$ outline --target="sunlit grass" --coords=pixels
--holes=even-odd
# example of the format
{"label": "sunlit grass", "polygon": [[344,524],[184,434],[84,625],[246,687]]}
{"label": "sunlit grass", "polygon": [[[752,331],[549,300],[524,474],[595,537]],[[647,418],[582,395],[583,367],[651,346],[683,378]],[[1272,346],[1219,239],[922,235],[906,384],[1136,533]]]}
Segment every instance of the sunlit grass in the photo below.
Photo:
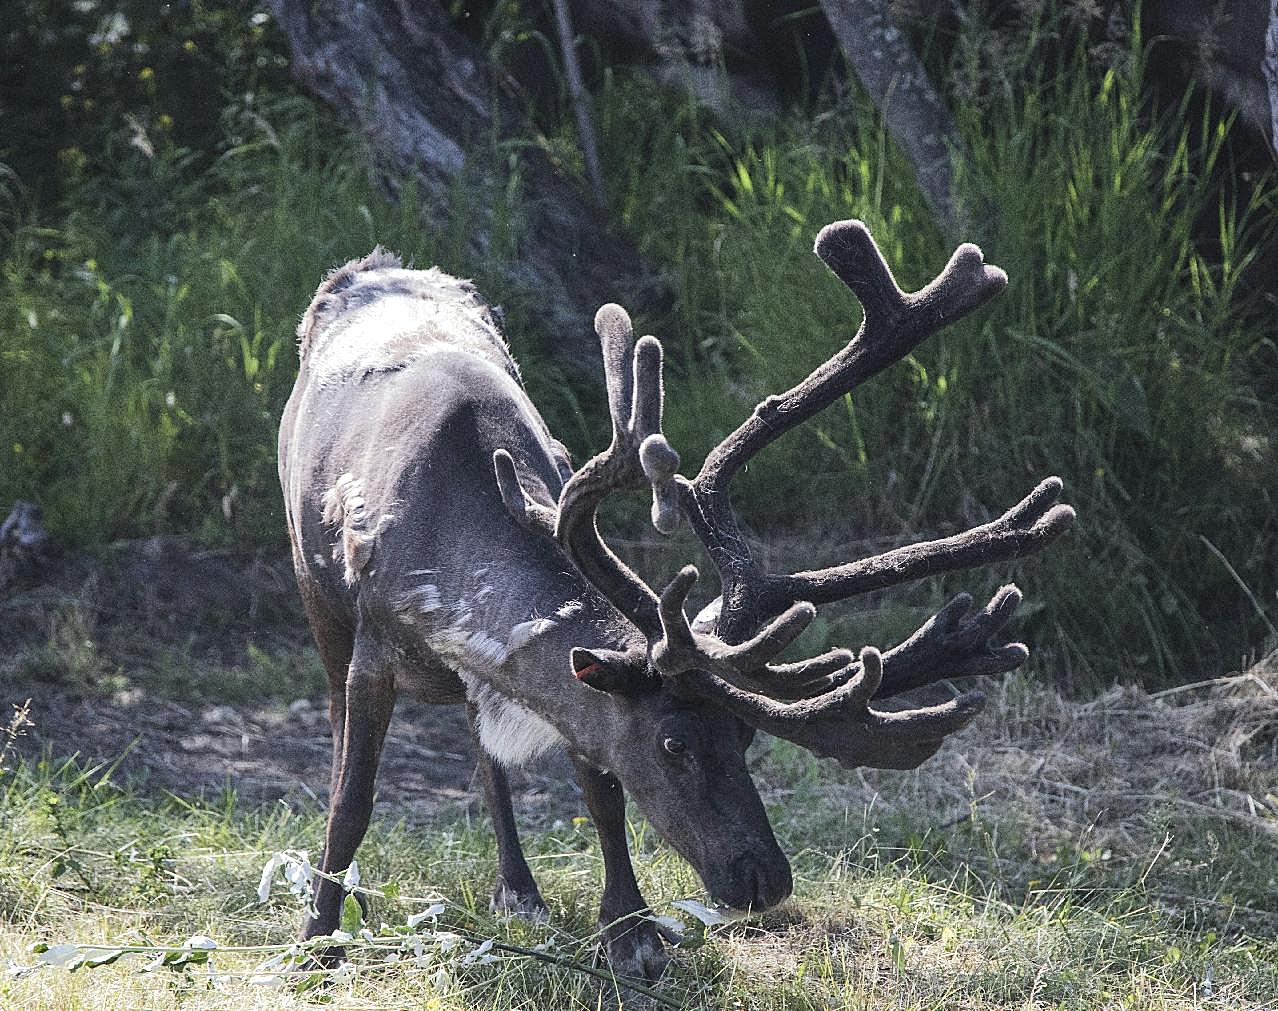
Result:
{"label": "sunlit grass", "polygon": [[[1168,1008],[1263,1008],[1278,1000],[1278,908],[1273,901],[1277,813],[1263,795],[1276,786],[1263,732],[1231,752],[1228,728],[1262,727],[1273,670],[1259,670],[1196,702],[1179,696],[1180,708],[1132,692],[1081,705],[1014,681],[998,696],[983,730],[915,774],[837,774],[793,747],[773,742],[753,764],[779,838],[792,858],[797,888],[790,904],[746,923],[711,928],[704,944],[674,951],[674,968],[658,988],[664,1006],[695,1008]],[[492,917],[485,908],[496,859],[487,822],[460,809],[424,822],[381,807],[359,855],[361,886],[371,890],[371,939],[351,944],[351,966],[320,990],[275,989],[248,982],[267,958],[288,948],[300,921],[300,905],[278,878],[265,905],[256,894],[263,865],[279,850],[316,850],[324,819],[318,803],[298,797],[259,807],[226,792],[195,799],[138,794],[106,767],[48,759],[15,764],[0,779],[0,963],[0,1000],[24,1008],[302,1007],[329,1000],[339,1006],[544,1008],[615,1007],[616,986],[590,975],[602,865],[593,828],[567,793],[523,828],[526,849],[552,913],[546,926]],[[195,934],[216,941],[210,964],[142,973],[154,950],[100,968],[21,970],[40,961],[31,944],[181,948]],[[702,895],[695,875],[636,818],[630,832],[641,886],[657,913],[681,915],[670,902]],[[1212,726],[1223,740],[1164,780],[1149,771],[1141,740],[1192,738]],[[385,955],[406,936],[378,932],[442,901],[443,910],[419,929],[425,953],[414,957],[411,939],[392,962]],[[1214,776],[1255,797],[1253,806],[1192,801],[1197,784]],[[455,931],[468,939],[443,957],[435,930]],[[497,941],[496,959],[463,960],[484,938]],[[1100,757],[1103,782],[1129,786],[1091,788],[1088,755]],[[1032,761],[1043,771],[1036,781],[1022,771]]]}
{"label": "sunlit grass", "polygon": [[[271,543],[283,538],[275,464],[275,431],[296,370],[294,327],[323,273],[382,244],[418,264],[444,263],[457,273],[481,278],[503,252],[498,235],[485,258],[469,244],[476,214],[500,221],[503,197],[460,182],[449,225],[427,228],[411,185],[392,204],[366,155],[304,101],[292,99],[257,109],[228,109],[222,155],[209,168],[197,170],[183,149],[161,149],[151,157],[127,148],[114,171],[84,180],[61,228],[43,228],[20,208],[4,254],[0,309],[6,334],[0,357],[10,378],[0,395],[0,499],[33,498],[43,502],[49,527],[61,540],[87,545],[160,531],[192,531],[208,542]],[[505,293],[498,283],[484,284],[494,301]]]}

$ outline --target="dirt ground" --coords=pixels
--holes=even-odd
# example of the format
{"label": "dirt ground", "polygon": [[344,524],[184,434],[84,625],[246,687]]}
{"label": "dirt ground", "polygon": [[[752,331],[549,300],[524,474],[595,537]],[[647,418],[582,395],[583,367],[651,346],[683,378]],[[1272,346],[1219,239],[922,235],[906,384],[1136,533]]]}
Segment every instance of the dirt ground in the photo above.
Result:
{"label": "dirt ground", "polygon": [[[251,649],[277,656],[309,655],[310,641],[294,588],[291,566],[285,556],[201,550],[176,537],[117,544],[100,553],[40,557],[0,591],[0,728],[16,706],[30,698],[30,725],[15,743],[19,755],[78,755],[82,763],[119,763],[117,774],[145,788],[188,796],[232,787],[251,802],[306,796],[326,802],[331,750],[327,700],[314,676],[294,693],[263,670],[262,702],[216,702],[216,691],[183,691],[182,678],[218,680],[228,669],[239,672],[238,690],[253,695]],[[428,707],[406,698],[399,700],[379,775],[379,804],[409,818],[426,818],[446,807],[466,806],[478,802],[474,749],[461,707]],[[530,817],[575,809],[576,789],[566,757],[550,756],[533,769],[510,776],[517,806]],[[148,672],[157,666],[173,669],[161,687]]]}
{"label": "dirt ground", "polygon": [[[82,763],[119,763],[116,775],[149,790],[162,790],[185,796],[214,793],[230,785],[246,801],[267,801],[304,796],[326,802],[331,750],[327,703],[322,699],[299,698],[292,703],[255,707],[224,705],[193,707],[127,690],[106,698],[24,680],[5,687],[1,702],[18,704],[29,698],[32,725],[18,742],[17,752],[34,758],[46,750],[56,756],[78,755]],[[461,707],[427,707],[405,698],[398,705],[378,777],[378,803],[414,819],[479,802],[478,784],[473,781],[475,753]],[[517,806],[535,819],[571,805],[576,790],[567,758],[556,755],[510,776]]]}
{"label": "dirt ground", "polygon": [[[291,667],[245,664],[252,653],[291,658],[312,655],[286,558],[199,550],[175,538],[115,545],[101,555],[46,558],[0,590],[0,730],[14,705],[31,698],[31,726],[17,742],[19,754],[78,755],[82,762],[119,762],[118,774],[149,788],[188,796],[232,787],[246,800],[311,797],[326,802],[331,744],[322,676],[314,672],[289,682]],[[980,808],[995,813],[1015,809],[1041,827],[1044,848],[1061,838],[1110,833],[1125,846],[1136,846],[1132,833],[1153,836],[1166,830],[1168,813],[1241,827],[1267,838],[1278,838],[1278,657],[1276,651],[1239,674],[1160,692],[1120,687],[1089,701],[1069,701],[1050,689],[1017,679],[989,686],[990,703],[979,723],[914,773],[836,770],[823,773],[827,800],[856,810],[885,802],[945,823]],[[379,778],[379,809],[414,821],[479,803],[472,744],[460,707],[427,707],[403,698],[392,723]],[[569,762],[561,754],[510,776],[520,818],[533,822],[580,813]],[[760,786],[765,798],[780,799],[790,786],[764,774]],[[235,669],[238,698],[227,698],[216,679]],[[154,668],[168,669],[167,680],[151,677]]]}

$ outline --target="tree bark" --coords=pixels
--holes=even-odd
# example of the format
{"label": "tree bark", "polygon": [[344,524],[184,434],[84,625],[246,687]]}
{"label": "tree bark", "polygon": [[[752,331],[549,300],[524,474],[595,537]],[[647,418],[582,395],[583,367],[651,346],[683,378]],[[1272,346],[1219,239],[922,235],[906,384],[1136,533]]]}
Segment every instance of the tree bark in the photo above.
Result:
{"label": "tree bark", "polygon": [[1271,0],[1265,43],[1265,55],[1262,61],[1261,68],[1268,95],[1270,117],[1269,128],[1270,147],[1278,158],[1278,0]]}
{"label": "tree bark", "polygon": [[942,230],[953,239],[961,227],[953,192],[952,153],[962,150],[961,140],[950,116],[930,82],[921,63],[898,28],[893,25],[886,0],[821,0],[821,7],[851,67],[871,97],[893,137],[913,165],[922,191]]}
{"label": "tree bark", "polygon": [[[724,110],[729,93],[744,106],[778,112],[778,86],[768,62],[772,47],[793,44],[792,39],[781,42],[767,35],[766,19],[752,25],[746,3],[739,0],[712,3],[700,0],[678,5],[658,0],[577,0],[577,19],[583,30],[611,36],[634,50],[657,56],[659,78],[685,88],[706,105]],[[822,0],[820,7],[842,51],[879,110],[893,136],[914,167],[925,197],[943,230],[952,235],[958,230],[959,216],[953,193],[951,151],[961,150],[961,141],[951,118],[902,32],[892,23],[888,0]]]}
{"label": "tree bark", "polygon": [[[450,187],[464,171],[479,169],[482,176],[505,173],[505,165],[475,166],[473,152],[491,150],[493,142],[525,136],[523,117],[497,91],[482,53],[452,26],[439,3],[404,0],[271,0],[271,10],[289,43],[296,80],[325,101],[385,158],[392,175],[417,179],[428,218],[448,220]],[[520,149],[520,171],[527,196],[522,205],[521,254],[499,268],[517,288],[536,297],[545,332],[555,338],[552,351],[572,372],[597,372],[597,344],[592,325],[595,310],[606,301],[624,301],[640,311],[653,311],[668,295],[629,243],[616,235],[604,212],[534,148]],[[482,253],[491,241],[490,222],[479,223],[473,245]]]}

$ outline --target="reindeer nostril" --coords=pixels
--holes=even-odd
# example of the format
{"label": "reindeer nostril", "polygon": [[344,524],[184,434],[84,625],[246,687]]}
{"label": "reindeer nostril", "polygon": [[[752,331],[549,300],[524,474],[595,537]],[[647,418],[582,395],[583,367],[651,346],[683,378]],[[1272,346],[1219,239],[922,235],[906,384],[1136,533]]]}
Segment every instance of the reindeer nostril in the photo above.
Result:
{"label": "reindeer nostril", "polygon": [[755,853],[743,854],[730,863],[730,885],[719,898],[732,907],[760,912],[778,904],[790,895],[792,888],[792,878],[790,869],[783,855],[778,851],[775,860],[760,859]]}

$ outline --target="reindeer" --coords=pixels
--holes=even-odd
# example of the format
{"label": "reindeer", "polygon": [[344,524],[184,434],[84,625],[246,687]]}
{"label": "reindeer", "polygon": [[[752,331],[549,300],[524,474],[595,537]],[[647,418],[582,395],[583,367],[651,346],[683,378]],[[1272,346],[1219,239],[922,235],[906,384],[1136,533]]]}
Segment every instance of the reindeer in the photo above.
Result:
{"label": "reindeer", "polygon": [[[667,964],[660,931],[638,889],[627,850],[623,786],[664,840],[697,870],[713,902],[740,909],[767,910],[790,895],[792,876],[747,769],[745,750],[759,729],[849,766],[914,769],[983,709],[979,690],[922,709],[901,704],[900,693],[948,678],[1005,673],[1028,658],[1025,645],[991,643],[1021,602],[1018,589],[1006,585],[975,615],[968,594],[958,595],[902,643],[883,653],[868,646],[788,662],[778,657],[812,620],[817,606],[941,572],[1018,558],[1044,548],[1072,525],[1074,511],[1058,503],[1062,482],[1049,477],[1003,516],[965,532],[821,570],[769,573],[754,560],[728,497],[732,478],[756,453],[1005,288],[1006,275],[964,244],[933,283],[913,294],[902,293],[863,223],[845,220],[822,229],[814,251],[860,300],[865,317],[851,342],[791,390],[768,398],[708,455],[695,478],[679,475],[679,456],[662,434],[662,347],[651,335],[635,341],[625,310],[608,304],[597,314],[612,424],[611,446],[575,470],[526,394],[503,336],[501,316],[469,284],[437,270],[410,270],[381,248],[328,276],[299,324],[301,366],[279,430],[279,468],[299,590],[330,683],[333,762],[322,870],[333,876],[348,866],[368,827],[379,757],[396,697],[403,691],[431,703],[465,705],[479,746],[479,771],[497,839],[498,869],[492,906],[531,916],[545,916],[546,906],[520,849],[505,770],[555,747],[566,748],[600,839],[605,877],[600,916],[603,954],[617,973],[655,980]],[[596,509],[609,494],[651,489],[654,525],[667,534],[686,517],[719,572],[720,604],[690,623],[684,609],[698,571],[689,565],[659,595],[612,552],[596,528]],[[325,876],[302,936],[327,935],[338,925],[342,886]]]}

